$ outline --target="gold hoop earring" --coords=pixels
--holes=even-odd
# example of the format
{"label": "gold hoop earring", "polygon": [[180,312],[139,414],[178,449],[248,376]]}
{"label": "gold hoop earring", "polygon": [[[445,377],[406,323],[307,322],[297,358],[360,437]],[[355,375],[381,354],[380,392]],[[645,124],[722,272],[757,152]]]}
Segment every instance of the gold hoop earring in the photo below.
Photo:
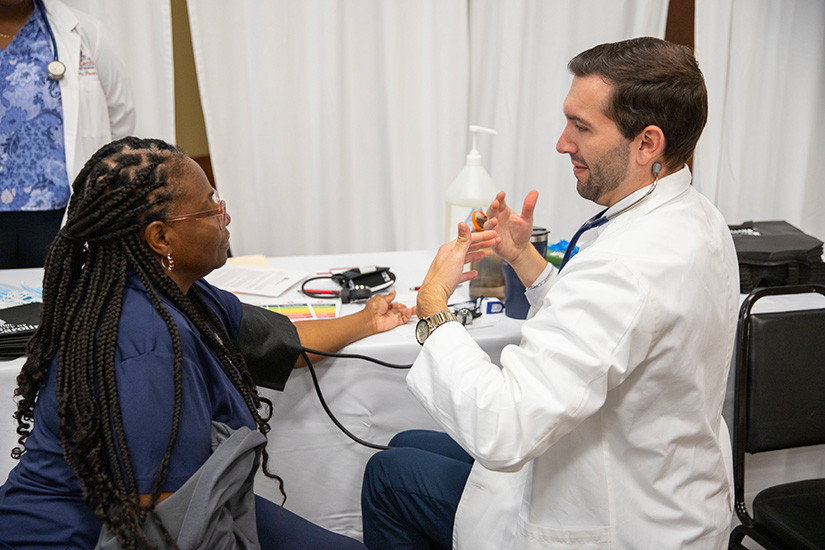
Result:
{"label": "gold hoop earring", "polygon": [[160,262],[163,268],[170,272],[174,270],[174,260],[170,251],[165,258],[161,256]]}

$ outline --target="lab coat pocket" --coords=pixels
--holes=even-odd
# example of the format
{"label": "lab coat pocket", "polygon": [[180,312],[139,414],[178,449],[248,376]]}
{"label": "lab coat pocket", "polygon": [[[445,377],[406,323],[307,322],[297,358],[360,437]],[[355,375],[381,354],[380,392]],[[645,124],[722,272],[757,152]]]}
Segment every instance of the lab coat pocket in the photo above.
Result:
{"label": "lab coat pocket", "polygon": [[78,89],[78,116],[74,157],[74,176],[91,156],[103,145],[109,143],[112,139],[109,114],[105,95],[96,71],[88,71],[80,74]]}
{"label": "lab coat pocket", "polygon": [[[92,153],[101,145],[109,142],[111,138],[110,121],[105,94],[97,73],[93,65],[87,65],[86,69],[81,68],[79,75],[79,94],[78,133],[79,143],[84,150],[90,144],[98,144],[91,152]],[[80,65],[83,67],[83,60]]]}
{"label": "lab coat pocket", "polygon": [[519,536],[524,542],[524,549],[559,549],[598,550],[607,548],[610,540],[610,530],[608,526],[578,530],[560,530],[539,526],[520,517],[518,526]]}

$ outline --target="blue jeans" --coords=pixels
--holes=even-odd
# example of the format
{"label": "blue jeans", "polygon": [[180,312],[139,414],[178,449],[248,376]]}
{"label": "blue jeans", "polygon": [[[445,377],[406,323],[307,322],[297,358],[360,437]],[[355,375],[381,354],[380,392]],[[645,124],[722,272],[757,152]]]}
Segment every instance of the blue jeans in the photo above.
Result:
{"label": "blue jeans", "polygon": [[474,460],[457,443],[444,433],[422,430],[413,430],[398,434],[390,442],[391,449],[374,454],[366,466],[362,491],[362,506],[364,542],[370,550],[399,550],[451,548],[454,519],[458,504]]}

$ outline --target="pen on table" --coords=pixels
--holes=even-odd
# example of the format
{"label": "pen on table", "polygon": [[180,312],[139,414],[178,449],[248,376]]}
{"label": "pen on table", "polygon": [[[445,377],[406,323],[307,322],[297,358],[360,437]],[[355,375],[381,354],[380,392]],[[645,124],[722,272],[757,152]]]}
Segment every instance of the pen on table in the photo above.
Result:
{"label": "pen on table", "polygon": [[413,286],[415,287],[410,287],[410,290],[413,291],[417,291],[422,287],[418,286]]}

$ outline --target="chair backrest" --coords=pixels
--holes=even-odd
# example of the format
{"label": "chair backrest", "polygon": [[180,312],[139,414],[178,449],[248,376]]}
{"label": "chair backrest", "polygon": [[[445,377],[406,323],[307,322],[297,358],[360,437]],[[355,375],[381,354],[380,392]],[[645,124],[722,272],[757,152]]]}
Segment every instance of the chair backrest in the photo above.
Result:
{"label": "chair backrest", "polygon": [[825,444],[825,309],[796,310],[767,313],[751,313],[754,303],[765,296],[810,293],[825,294],[825,285],[799,285],[756,289],[745,299],[740,310],[736,344],[735,372],[734,435],[734,489],[737,512],[741,517],[744,510],[744,454],[820,444]]}
{"label": "chair backrest", "polygon": [[748,429],[745,450],[750,453],[825,443],[825,309],[791,312],[753,314],[750,321],[749,355],[748,411]]}

